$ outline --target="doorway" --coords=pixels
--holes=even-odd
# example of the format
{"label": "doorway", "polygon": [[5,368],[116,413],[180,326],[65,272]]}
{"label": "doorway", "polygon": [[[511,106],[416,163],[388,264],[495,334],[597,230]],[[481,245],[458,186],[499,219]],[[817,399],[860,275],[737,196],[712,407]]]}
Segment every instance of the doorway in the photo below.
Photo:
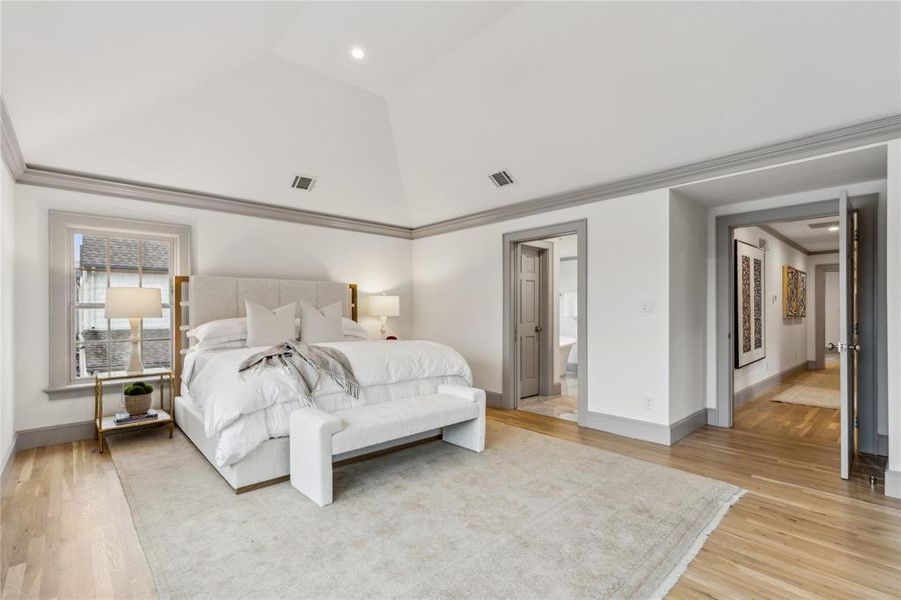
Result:
{"label": "doorway", "polygon": [[841,338],[837,321],[839,302],[838,270],[839,233],[838,218],[837,214],[816,218],[762,223],[733,229],[736,258],[736,363],[733,367],[733,427],[738,430],[839,447],[840,441],[840,372],[837,352],[814,352],[810,345],[823,335],[836,342]]}
{"label": "doorway", "polygon": [[513,308],[516,313],[517,340],[520,366],[519,394],[517,409],[571,421],[578,421],[578,352],[575,346],[578,339],[578,321],[577,238],[576,233],[542,240],[518,243],[516,252],[517,286],[514,290]]}
{"label": "doorway", "polygon": [[[838,253],[827,260],[839,265],[839,295],[840,313],[838,339],[823,341],[823,358],[807,356],[811,363],[806,366],[799,360],[792,372],[776,372],[775,379],[763,382],[786,399],[786,386],[795,385],[794,396],[802,395],[797,388],[806,384],[798,378],[822,364],[825,378],[820,383],[806,381],[809,393],[819,384],[834,389],[837,378],[840,391],[837,424],[834,411],[823,423],[838,434],[841,477],[849,478],[852,460],[860,458],[858,453],[871,455],[877,453],[877,430],[878,380],[885,374],[884,351],[875,326],[884,307],[884,299],[878,296],[877,252],[879,231],[877,224],[879,194],[869,194],[851,198],[842,192],[840,199],[717,217],[716,222],[716,299],[717,405],[714,424],[726,427],[745,426],[741,395],[736,398],[736,383],[744,377],[736,373],[749,366],[740,360],[743,350],[741,320],[749,318],[747,312],[740,312],[739,284],[739,249],[734,238],[743,228],[764,227],[773,222],[796,223],[807,221],[832,224],[839,236]],[[791,290],[786,287],[788,261],[779,261],[783,270],[778,280],[769,279],[764,292],[767,306],[778,302],[777,309],[783,311]],[[807,282],[807,274],[795,265],[794,282],[801,281],[819,291],[818,282]],[[782,313],[776,317],[800,324],[807,316],[802,312]],[[767,345],[766,352],[753,358],[764,361],[772,350],[783,355],[787,347]],[[758,420],[766,426],[776,427],[771,415],[764,415]],[[832,355],[833,369],[829,369],[830,355],[827,346],[831,342],[839,354]],[[798,422],[786,424],[797,434]],[[776,284],[782,286],[778,294],[771,293]],[[811,409],[801,409],[808,412],[802,419],[811,419]],[[828,272],[825,266],[819,269],[825,277]],[[812,340],[820,338],[818,330]]]}
{"label": "doorway", "polygon": [[587,256],[587,224],[584,220],[504,234],[503,240],[504,262],[504,330],[503,408],[517,409],[584,424],[587,420],[587,388],[585,362],[587,355],[587,316],[586,312]]}

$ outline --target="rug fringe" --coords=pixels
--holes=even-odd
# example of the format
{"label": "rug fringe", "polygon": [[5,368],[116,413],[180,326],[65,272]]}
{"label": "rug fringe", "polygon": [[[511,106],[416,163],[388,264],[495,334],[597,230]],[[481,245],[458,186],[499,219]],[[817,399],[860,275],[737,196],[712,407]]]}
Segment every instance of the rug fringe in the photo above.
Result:
{"label": "rug fringe", "polygon": [[710,534],[717,528],[728,511],[748,490],[740,489],[719,508],[705,528],[699,533],[682,558],[658,586],[650,598],[655,600],[664,598],[684,573],[690,564],[699,553]]}

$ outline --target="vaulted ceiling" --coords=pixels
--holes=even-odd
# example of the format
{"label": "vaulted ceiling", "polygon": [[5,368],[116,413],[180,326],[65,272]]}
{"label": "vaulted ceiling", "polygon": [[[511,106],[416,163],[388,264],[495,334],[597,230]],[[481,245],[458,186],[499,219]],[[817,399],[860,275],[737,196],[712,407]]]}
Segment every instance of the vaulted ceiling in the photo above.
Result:
{"label": "vaulted ceiling", "polygon": [[[2,2],[2,91],[28,163],[153,183],[408,226],[419,225],[901,112],[901,10],[898,3],[828,2],[769,3],[409,2]],[[319,178],[312,192],[290,189],[295,174]],[[487,175],[506,168],[517,183],[497,189]],[[350,58],[354,45],[366,50],[363,61]]]}

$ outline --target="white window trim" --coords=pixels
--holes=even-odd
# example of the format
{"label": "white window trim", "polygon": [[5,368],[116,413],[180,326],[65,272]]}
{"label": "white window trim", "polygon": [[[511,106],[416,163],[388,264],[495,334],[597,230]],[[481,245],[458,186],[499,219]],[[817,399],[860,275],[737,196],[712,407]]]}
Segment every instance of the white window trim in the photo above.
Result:
{"label": "white window trim", "polygon": [[[71,326],[69,317],[73,291],[72,282],[74,265],[71,260],[73,233],[97,233],[101,235],[134,235],[140,237],[164,238],[173,241],[174,256],[172,262],[176,271],[170,275],[189,275],[191,267],[191,226],[136,220],[112,218],[94,215],[50,210],[49,215],[50,316],[49,362],[49,386],[44,391],[50,394],[93,388],[93,381],[73,380],[70,361]],[[169,305],[173,303],[174,286],[170,286]],[[172,323],[171,330],[174,338],[178,333]],[[173,355],[173,361],[179,358]],[[170,316],[175,315],[172,309]]]}

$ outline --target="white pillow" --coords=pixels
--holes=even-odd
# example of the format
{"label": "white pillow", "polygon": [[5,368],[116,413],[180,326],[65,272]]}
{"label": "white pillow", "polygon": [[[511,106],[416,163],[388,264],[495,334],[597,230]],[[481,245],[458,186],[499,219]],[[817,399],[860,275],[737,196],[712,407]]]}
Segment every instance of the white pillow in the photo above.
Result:
{"label": "white pillow", "polygon": [[208,322],[198,326],[188,331],[187,336],[197,343],[200,343],[214,339],[220,341],[230,341],[247,339],[247,318],[228,318]]}
{"label": "white pillow", "polygon": [[368,332],[360,325],[356,322],[350,319],[342,318],[342,332],[346,341],[363,340],[368,339]]}
{"label": "white pillow", "polygon": [[191,349],[197,351],[204,351],[225,349],[234,348],[241,348],[246,346],[246,339],[230,340],[223,340],[216,338],[211,338],[191,346]]}
{"label": "white pillow", "polygon": [[[318,309],[304,302],[300,302],[300,340],[305,343],[310,343],[343,341],[344,337],[341,316],[342,308],[341,301],[320,309]],[[337,314],[334,313],[337,306]]]}
{"label": "white pillow", "polygon": [[274,346],[295,338],[295,330],[294,317],[296,309],[296,303],[292,303],[273,310],[264,307],[250,300],[246,300],[245,305],[247,316],[247,346],[251,347],[258,346]]}

